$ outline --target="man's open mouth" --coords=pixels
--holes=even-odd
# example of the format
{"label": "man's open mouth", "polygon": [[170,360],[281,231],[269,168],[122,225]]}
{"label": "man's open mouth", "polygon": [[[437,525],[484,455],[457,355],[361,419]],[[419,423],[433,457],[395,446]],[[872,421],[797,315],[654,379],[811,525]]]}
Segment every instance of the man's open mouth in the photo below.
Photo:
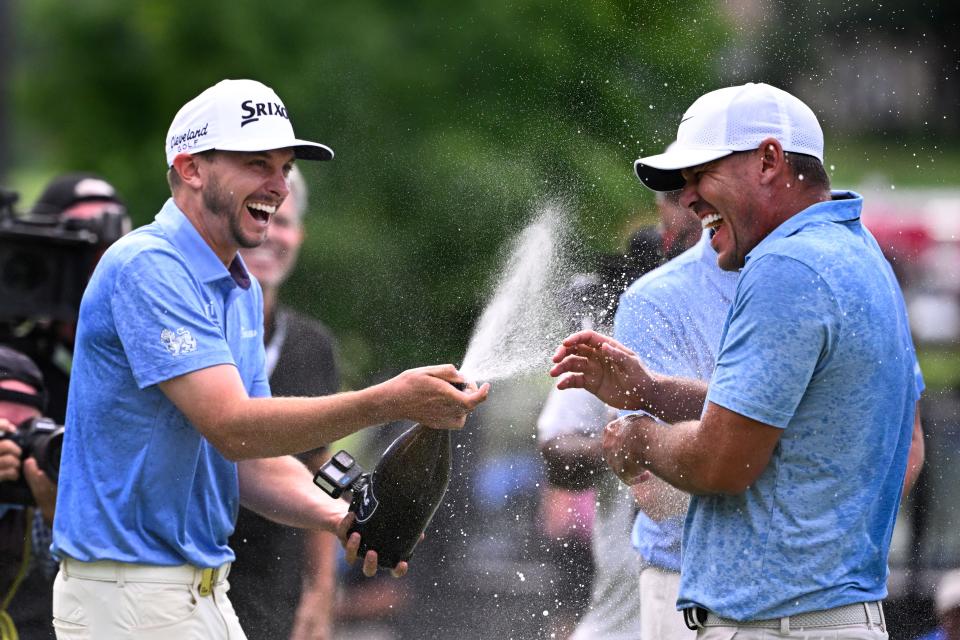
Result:
{"label": "man's open mouth", "polygon": [[275,213],[277,206],[258,202],[255,202],[247,204],[247,208],[251,215],[257,220],[264,223],[269,222],[271,215]]}

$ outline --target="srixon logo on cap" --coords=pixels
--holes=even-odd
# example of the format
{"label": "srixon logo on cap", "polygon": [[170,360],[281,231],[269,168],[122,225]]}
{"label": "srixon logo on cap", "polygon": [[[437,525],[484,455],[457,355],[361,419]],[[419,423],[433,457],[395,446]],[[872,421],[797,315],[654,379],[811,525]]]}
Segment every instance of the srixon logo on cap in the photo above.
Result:
{"label": "srixon logo on cap", "polygon": [[289,119],[287,112],[283,104],[270,102],[266,103],[247,100],[242,103],[241,107],[244,113],[241,120],[241,127],[252,122],[258,121],[262,116],[280,116],[285,119]]}

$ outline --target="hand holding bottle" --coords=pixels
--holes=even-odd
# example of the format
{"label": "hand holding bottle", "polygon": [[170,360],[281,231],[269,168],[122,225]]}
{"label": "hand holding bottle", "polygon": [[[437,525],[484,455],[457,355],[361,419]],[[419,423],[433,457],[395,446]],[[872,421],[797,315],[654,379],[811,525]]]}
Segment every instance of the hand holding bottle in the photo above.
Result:
{"label": "hand holding bottle", "polygon": [[[345,549],[345,558],[348,564],[352,565],[358,558],[361,541],[361,535],[358,531],[349,532],[356,518],[355,514],[350,512],[341,520],[337,534]],[[368,550],[363,558],[362,569],[365,576],[372,577],[378,573],[378,553],[374,550]],[[399,578],[407,573],[409,567],[407,561],[401,561],[389,571],[394,578]]]}
{"label": "hand holding bottle", "polygon": [[[382,384],[384,402],[388,409],[386,413],[395,418],[400,417],[435,428],[458,429],[464,425],[467,414],[487,398],[490,385],[485,383],[480,389],[473,382],[467,382],[454,366],[449,364],[422,367],[405,371]],[[461,391],[449,383],[458,383],[465,385],[465,389]]]}

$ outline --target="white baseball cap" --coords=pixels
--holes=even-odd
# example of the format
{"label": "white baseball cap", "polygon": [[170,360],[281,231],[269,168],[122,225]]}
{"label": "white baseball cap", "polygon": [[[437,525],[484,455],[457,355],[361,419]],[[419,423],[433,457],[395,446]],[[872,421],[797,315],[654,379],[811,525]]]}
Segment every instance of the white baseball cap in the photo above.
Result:
{"label": "white baseball cap", "polygon": [[687,109],[678,127],[676,141],[664,153],[635,160],[634,168],[638,178],[649,188],[655,191],[673,191],[683,188],[685,183],[680,170],[706,163],[739,151],[755,150],[763,140],[771,137],[777,139],[785,151],[813,156],[823,161],[823,133],[815,115],[809,107],[796,97],[782,90],[763,83],[748,83],[744,85],[719,89],[701,96]]}
{"label": "white baseball cap", "polygon": [[311,160],[331,160],[335,153],[325,145],[296,138],[285,106],[273,90],[260,82],[244,79],[239,80],[224,80],[209,88],[183,106],[177,113],[168,131],[165,146],[167,166],[172,166],[174,158],[180,153],[193,154],[212,149],[231,151],[265,151],[292,147],[297,158]]}

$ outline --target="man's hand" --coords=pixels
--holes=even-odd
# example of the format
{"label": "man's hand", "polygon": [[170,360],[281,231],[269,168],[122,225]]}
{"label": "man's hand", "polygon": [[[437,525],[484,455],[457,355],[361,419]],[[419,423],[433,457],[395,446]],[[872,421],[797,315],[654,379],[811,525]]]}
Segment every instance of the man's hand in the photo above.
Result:
{"label": "man's hand", "polygon": [[[348,513],[341,521],[337,530],[337,534],[346,551],[346,562],[351,565],[357,560],[361,537],[358,532],[349,533],[349,529],[355,518],[354,513]],[[363,559],[362,570],[365,576],[372,577],[378,572],[378,560],[377,551],[369,550]],[[393,577],[398,578],[406,574],[408,570],[408,563],[402,560],[390,572]]]}
{"label": "man's hand", "polygon": [[[390,414],[437,428],[458,429],[463,427],[467,414],[487,398],[490,386],[486,383],[478,389],[475,383],[466,381],[453,365],[438,365],[408,370],[383,383],[382,388],[386,403],[391,409]],[[468,386],[462,392],[449,383],[463,383]]]}
{"label": "man's hand", "polygon": [[31,457],[23,462],[23,474],[44,519],[49,526],[53,524],[57,493],[57,486],[39,467],[35,459]]}
{"label": "man's hand", "polygon": [[634,352],[614,339],[591,330],[576,332],[565,339],[552,358],[556,365],[548,372],[554,377],[569,374],[558,382],[557,389],[584,388],[612,407],[628,410],[645,408],[644,399],[652,393],[653,376]]}
{"label": "man's hand", "polygon": [[[22,452],[20,448],[16,443],[9,439],[3,438],[0,442],[0,481],[15,481],[19,479],[21,471],[21,462],[20,460]],[[8,420],[4,418],[0,418],[0,432],[7,433],[12,433],[16,431],[16,426]]]}
{"label": "man's hand", "polygon": [[647,429],[658,428],[655,420],[648,416],[635,414],[624,417],[610,423],[604,428],[602,445],[605,459],[613,472],[627,485],[634,485],[648,479],[652,476],[645,466],[644,452],[647,447]]}

